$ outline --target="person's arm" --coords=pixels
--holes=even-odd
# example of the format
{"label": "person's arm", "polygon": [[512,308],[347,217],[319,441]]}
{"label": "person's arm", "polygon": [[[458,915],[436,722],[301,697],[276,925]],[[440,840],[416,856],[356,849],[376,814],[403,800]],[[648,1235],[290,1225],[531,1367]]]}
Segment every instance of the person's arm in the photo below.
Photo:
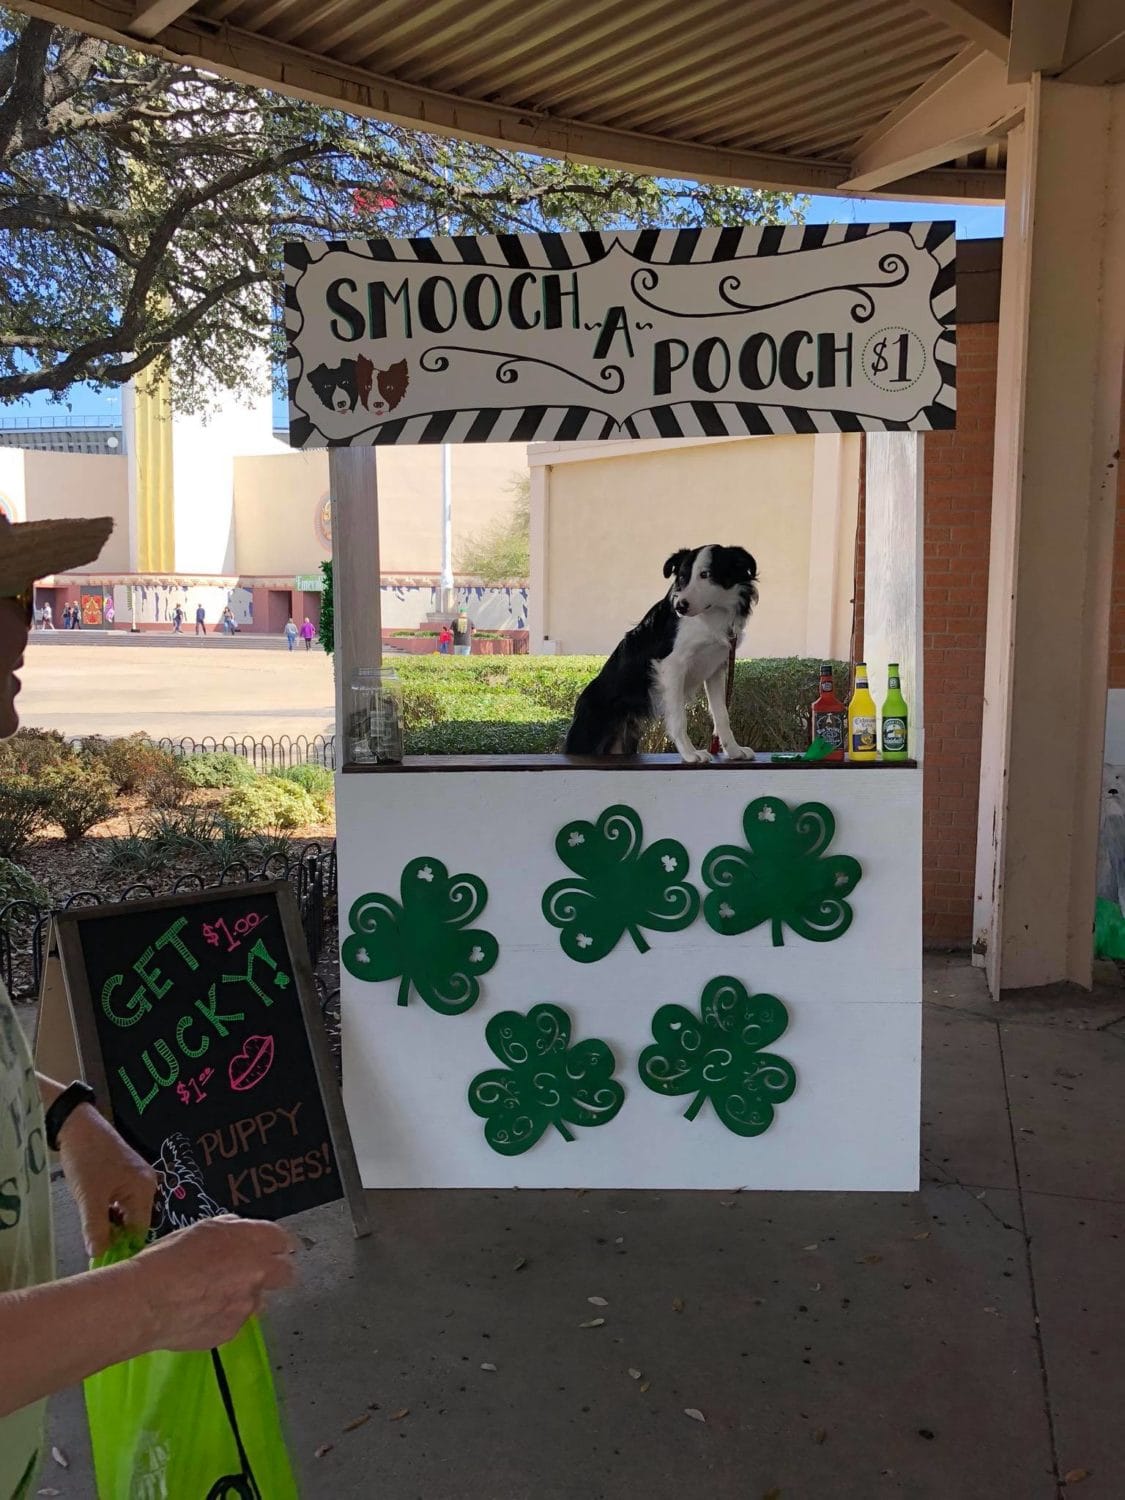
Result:
{"label": "person's arm", "polygon": [[[79,1211],[86,1248],[91,1256],[99,1255],[107,1248],[114,1225],[147,1232],[150,1224],[157,1178],[154,1169],[130,1147],[92,1105],[83,1104],[74,1109],[59,1131],[59,1153],[67,1185]],[[42,1074],[37,1074],[40,1096],[45,1112],[63,1090],[63,1085]]]}
{"label": "person's arm", "polygon": [[268,1291],[291,1284],[295,1276],[291,1256],[298,1242],[277,1224],[221,1216],[176,1232],[127,1261],[55,1282],[0,1295],[0,1418],[108,1366],[157,1349],[207,1349],[228,1341],[263,1304]]}

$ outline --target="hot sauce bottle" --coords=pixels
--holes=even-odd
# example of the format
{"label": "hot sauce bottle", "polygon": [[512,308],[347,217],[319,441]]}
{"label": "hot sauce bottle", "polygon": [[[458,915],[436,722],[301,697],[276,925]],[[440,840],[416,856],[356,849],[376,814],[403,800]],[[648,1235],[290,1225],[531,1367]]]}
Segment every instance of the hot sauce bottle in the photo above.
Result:
{"label": "hot sauce bottle", "polygon": [[827,762],[843,762],[847,736],[847,710],[835,694],[831,663],[822,663],[820,670],[820,692],[810,709],[811,740],[821,739],[832,746],[832,751],[823,758]]}

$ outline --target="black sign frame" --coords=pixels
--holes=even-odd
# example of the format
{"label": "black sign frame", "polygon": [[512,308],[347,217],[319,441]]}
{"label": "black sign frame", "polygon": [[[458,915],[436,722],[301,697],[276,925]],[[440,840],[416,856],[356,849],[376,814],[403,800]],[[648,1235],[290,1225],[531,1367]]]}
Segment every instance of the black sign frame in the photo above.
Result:
{"label": "black sign frame", "polygon": [[128,919],[148,912],[189,913],[197,907],[262,898],[276,902],[286,954],[291,964],[304,1037],[307,1042],[319,1098],[327,1123],[340,1191],[322,1202],[346,1200],[356,1237],[370,1233],[366,1203],[340,1091],[324,1031],[316,987],[294,894],[288,881],[280,880],[227,886],[125,902],[67,909],[54,915],[53,926],[79,1062],[85,1078],[96,1091],[100,1110],[117,1126],[111,1103],[113,1095],[109,1085],[83,945],[82,928],[94,922]]}

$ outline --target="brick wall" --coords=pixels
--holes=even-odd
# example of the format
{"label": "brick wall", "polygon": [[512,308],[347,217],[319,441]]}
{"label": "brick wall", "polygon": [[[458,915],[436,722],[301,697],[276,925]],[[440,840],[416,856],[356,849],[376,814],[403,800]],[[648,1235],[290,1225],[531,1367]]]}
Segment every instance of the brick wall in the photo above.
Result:
{"label": "brick wall", "polygon": [[926,724],[923,859],[924,940],[935,945],[967,946],[971,943],[983,698],[998,329],[996,323],[971,323],[958,328],[958,414],[956,431],[926,434],[924,486],[924,680]]}

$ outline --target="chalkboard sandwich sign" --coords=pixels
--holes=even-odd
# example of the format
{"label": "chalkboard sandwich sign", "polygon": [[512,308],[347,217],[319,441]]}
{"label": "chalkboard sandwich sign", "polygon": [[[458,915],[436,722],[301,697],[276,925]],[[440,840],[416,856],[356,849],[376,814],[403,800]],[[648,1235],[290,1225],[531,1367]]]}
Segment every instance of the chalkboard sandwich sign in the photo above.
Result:
{"label": "chalkboard sandwich sign", "polygon": [[65,911],[55,917],[55,937],[82,1069],[121,1135],[159,1170],[156,1229],[161,1234],[221,1211],[273,1220],[346,1197],[357,1235],[367,1232],[362,1190],[328,1049],[294,895],[287,882],[279,881]]}

